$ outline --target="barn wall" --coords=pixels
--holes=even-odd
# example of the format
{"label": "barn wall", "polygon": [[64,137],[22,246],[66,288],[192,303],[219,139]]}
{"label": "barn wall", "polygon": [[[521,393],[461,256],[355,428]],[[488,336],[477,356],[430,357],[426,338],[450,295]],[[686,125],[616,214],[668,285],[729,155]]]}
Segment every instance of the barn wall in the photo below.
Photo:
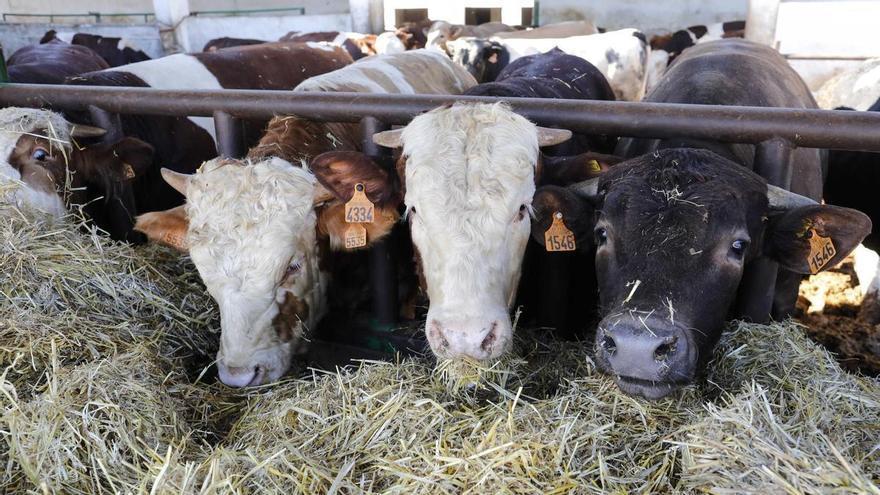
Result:
{"label": "barn wall", "polygon": [[270,40],[275,40],[290,31],[351,31],[351,18],[348,13],[340,14],[293,16],[270,16],[216,17],[188,17],[182,22],[177,31],[178,42],[185,51],[200,51],[209,40],[224,36]]}
{"label": "barn wall", "polygon": [[164,55],[158,27],[154,25],[123,25],[101,24],[59,24],[37,23],[6,23],[0,29],[0,45],[7,57],[16,50],[26,45],[38,43],[47,30],[54,29],[60,33],[74,32],[85,32],[99,35],[125,38],[134,46],[155,58]]}

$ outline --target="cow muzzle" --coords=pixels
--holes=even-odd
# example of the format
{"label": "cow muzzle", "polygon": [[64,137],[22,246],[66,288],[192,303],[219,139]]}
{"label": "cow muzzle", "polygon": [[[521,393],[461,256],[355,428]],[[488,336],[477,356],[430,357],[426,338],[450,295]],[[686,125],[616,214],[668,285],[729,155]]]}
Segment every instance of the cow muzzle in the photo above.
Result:
{"label": "cow muzzle", "polygon": [[512,330],[509,318],[506,314],[502,317],[494,318],[464,319],[460,320],[448,319],[442,320],[429,317],[426,329],[427,338],[432,350],[437,357],[442,359],[471,358],[480,361],[486,361],[496,359],[503,355],[509,348],[512,340]]}
{"label": "cow muzzle", "polygon": [[614,320],[607,318],[600,322],[596,337],[595,348],[596,362],[600,370],[612,375],[620,388],[629,395],[638,395],[650,399],[660,399],[693,380],[696,370],[698,353],[687,329],[664,319],[632,317],[617,315]]}
{"label": "cow muzzle", "polygon": [[292,359],[288,345],[284,345],[261,350],[246,358],[239,356],[225,357],[222,350],[217,359],[218,379],[227,386],[238,388],[262,385],[276,381],[282,377],[288,370]]}

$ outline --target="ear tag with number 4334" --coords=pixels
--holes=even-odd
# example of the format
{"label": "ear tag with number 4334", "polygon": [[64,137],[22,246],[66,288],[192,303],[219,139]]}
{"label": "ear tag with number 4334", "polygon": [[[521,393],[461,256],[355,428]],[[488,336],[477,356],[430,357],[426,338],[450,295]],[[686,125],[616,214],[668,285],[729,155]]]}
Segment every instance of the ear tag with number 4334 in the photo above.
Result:
{"label": "ear tag with number 4334", "polygon": [[575,237],[572,231],[565,226],[562,213],[558,211],[554,213],[551,226],[546,230],[544,235],[545,239],[545,249],[549,252],[555,252],[574,251],[576,247]]}
{"label": "ear tag with number 4334", "polygon": [[345,204],[345,221],[350,224],[347,228],[344,235],[345,248],[349,249],[353,249],[366,246],[367,240],[366,230],[362,223],[373,223],[374,219],[374,205],[367,197],[365,193],[365,186],[361,183],[357,183],[354,188],[354,193],[351,199]]}
{"label": "ear tag with number 4334", "polygon": [[808,238],[810,245],[810,251],[807,258],[811,274],[816,274],[830,262],[837,253],[831,238],[820,236],[812,227],[808,232]]}

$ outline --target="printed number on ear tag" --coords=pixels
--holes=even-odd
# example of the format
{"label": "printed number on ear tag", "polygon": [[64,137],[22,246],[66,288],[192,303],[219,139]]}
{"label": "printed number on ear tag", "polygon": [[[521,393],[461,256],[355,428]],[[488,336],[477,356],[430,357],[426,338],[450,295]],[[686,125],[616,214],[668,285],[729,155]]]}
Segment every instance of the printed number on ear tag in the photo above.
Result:
{"label": "printed number on ear tag", "polygon": [[367,242],[367,235],[365,227],[360,224],[353,224],[346,228],[344,236],[345,249],[354,249],[366,246]]}
{"label": "printed number on ear tag", "polygon": [[832,260],[836,254],[836,249],[831,238],[820,236],[815,230],[811,228],[809,234],[810,251],[807,258],[811,274],[816,274]]}
{"label": "printed number on ear tag", "polygon": [[601,167],[597,160],[590,160],[588,163],[592,172],[601,172]]}
{"label": "printed number on ear tag", "polygon": [[576,245],[574,234],[565,225],[563,221],[563,216],[561,212],[555,212],[551,226],[545,232],[545,249],[549,252],[554,252],[575,251]]}
{"label": "printed number on ear tag", "polygon": [[123,163],[124,169],[124,175],[125,179],[131,179],[135,178],[136,174],[133,167],[129,164],[127,163]]}
{"label": "printed number on ear tag", "polygon": [[367,197],[365,193],[365,186],[361,183],[357,183],[354,188],[354,193],[352,199],[347,202],[345,206],[345,219],[347,223],[373,223],[374,219],[374,205]]}

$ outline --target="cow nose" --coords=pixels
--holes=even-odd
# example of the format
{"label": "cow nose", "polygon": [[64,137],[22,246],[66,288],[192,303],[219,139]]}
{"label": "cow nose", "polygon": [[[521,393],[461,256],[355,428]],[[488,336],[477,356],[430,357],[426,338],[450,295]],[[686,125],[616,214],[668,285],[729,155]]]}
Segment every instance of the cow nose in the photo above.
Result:
{"label": "cow nose", "polygon": [[607,370],[620,377],[656,382],[661,381],[671,381],[675,382],[689,379],[692,372],[694,359],[683,329],[676,326],[662,325],[651,326],[643,325],[639,326],[619,324],[610,328],[600,327],[596,339],[596,351],[600,362],[605,361],[611,369]]}
{"label": "cow nose", "polygon": [[218,375],[221,382],[228,386],[238,388],[259,385],[262,377],[260,366],[246,367],[230,367],[218,362]]}
{"label": "cow nose", "polygon": [[433,351],[438,357],[445,358],[469,357],[481,361],[495,359],[505,352],[510,332],[500,320],[494,320],[487,322],[464,321],[458,322],[441,322],[437,320],[431,320],[428,325],[427,336]]}

